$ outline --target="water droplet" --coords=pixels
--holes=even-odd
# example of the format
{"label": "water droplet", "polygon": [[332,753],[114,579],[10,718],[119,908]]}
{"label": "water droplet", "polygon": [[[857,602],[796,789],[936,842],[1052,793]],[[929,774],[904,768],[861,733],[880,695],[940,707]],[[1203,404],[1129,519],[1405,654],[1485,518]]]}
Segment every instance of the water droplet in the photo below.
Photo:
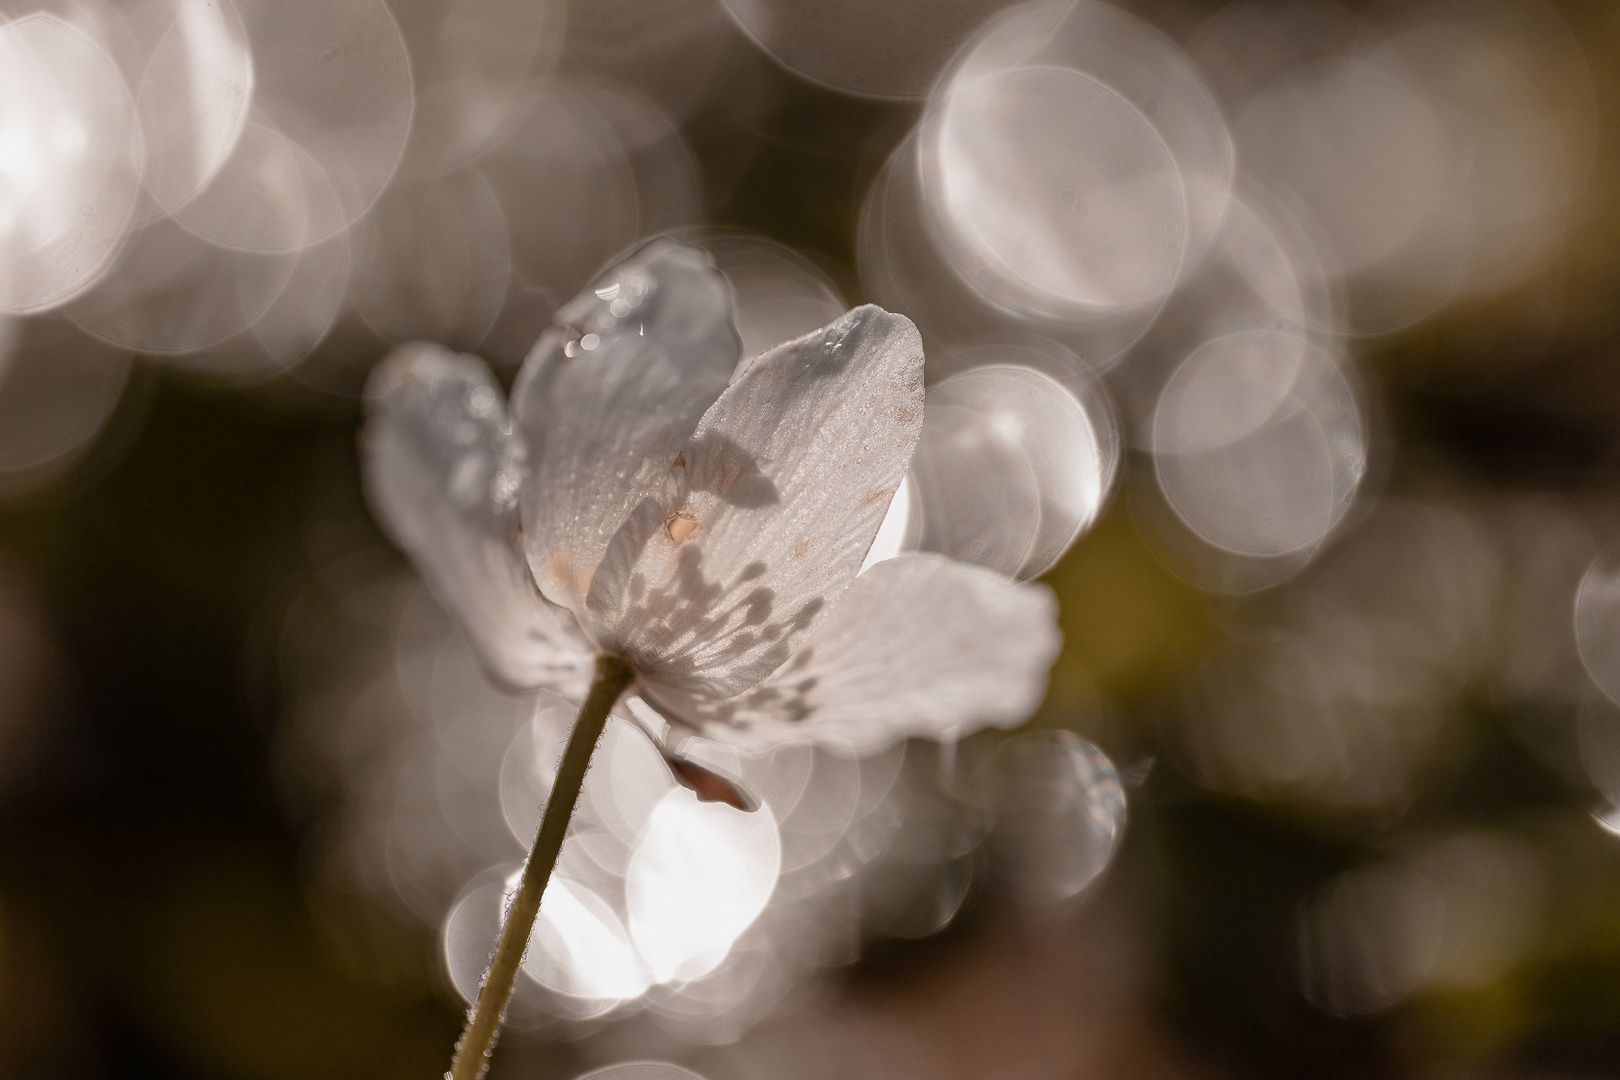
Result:
{"label": "water droplet", "polygon": [[595,333],[589,333],[580,339],[579,346],[583,351],[593,351],[600,343],[600,337]]}
{"label": "water droplet", "polygon": [[612,284],[595,290],[596,295],[601,299],[606,300],[612,300],[618,297],[621,289],[621,283],[616,282]]}

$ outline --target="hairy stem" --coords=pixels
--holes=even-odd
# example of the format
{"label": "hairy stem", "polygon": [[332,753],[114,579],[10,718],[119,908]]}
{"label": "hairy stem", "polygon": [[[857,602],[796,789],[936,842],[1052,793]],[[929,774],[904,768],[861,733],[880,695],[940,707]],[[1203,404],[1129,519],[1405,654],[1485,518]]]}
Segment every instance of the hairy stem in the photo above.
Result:
{"label": "hairy stem", "polygon": [[598,656],[594,680],[572,728],[537,834],[480,991],[455,1052],[446,1080],[479,1080],[485,1073],[546,886],[554,869],[592,755],[614,703],[634,679],[634,670],[622,657]]}

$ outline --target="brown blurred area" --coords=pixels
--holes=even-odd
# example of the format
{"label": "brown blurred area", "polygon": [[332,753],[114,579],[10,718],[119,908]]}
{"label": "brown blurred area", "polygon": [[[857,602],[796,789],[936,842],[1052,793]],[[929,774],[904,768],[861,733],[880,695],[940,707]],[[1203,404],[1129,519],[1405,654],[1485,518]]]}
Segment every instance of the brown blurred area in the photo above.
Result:
{"label": "brown blurred area", "polygon": [[[771,1019],[705,1044],[645,1020],[508,1033],[490,1075],[566,1079],[613,1061],[657,1057],[717,1080],[1067,1080],[1084,1077],[1589,1078],[1620,1075],[1620,715],[1575,635],[1576,594],[1620,538],[1620,8],[1595,0],[1555,0],[1593,89],[1590,165],[1562,213],[1556,246],[1515,282],[1458,296],[1387,332],[1337,337],[1365,395],[1368,464],[1354,506],[1305,562],[1253,593],[1213,589],[1164,531],[1151,455],[1127,440],[1119,480],[1095,524],[1043,579],[1058,593],[1065,644],[1032,730],[1071,730],[1107,751],[1126,783],[1128,831],[1109,869],[1078,898],[1031,907],[981,865],[954,922],[914,941],[870,932],[850,962],[808,973]],[[924,110],[920,101],[846,93],[784,65],[708,0],[569,4],[557,54],[535,51],[531,92],[563,85],[575,103],[525,114],[541,133],[603,124],[623,146],[634,220],[547,215],[544,191],[570,189],[585,208],[612,209],[601,175],[544,159],[541,137],[480,151],[512,262],[493,300],[469,285],[464,319],[436,319],[437,284],[358,276],[311,348],[267,375],[103,342],[48,315],[15,318],[12,364],[0,372],[0,423],[28,436],[0,445],[0,1077],[298,1080],[440,1076],[462,1016],[438,935],[387,877],[332,871],[339,817],[359,800],[329,760],[379,761],[387,748],[331,721],[332,759],[308,753],[307,730],[351,707],[299,696],[311,685],[358,697],[339,663],[394,663],[381,614],[409,571],[365,509],[355,450],[359,384],[395,336],[428,332],[485,355],[508,380],[553,307],[638,236],[668,230],[728,229],[784,244],[849,304],[875,299],[857,247],[866,192]],[[1167,0],[1125,6],[1194,57],[1223,5]],[[948,55],[995,4],[951,3],[916,49]],[[388,193],[353,229],[436,214]],[[47,376],[76,362],[97,372],[64,408]],[[439,257],[438,240],[412,235],[378,258]],[[1323,5],[1349,20],[1400,19],[1387,5]],[[788,4],[814,29],[848,5]],[[414,2],[395,12],[407,35],[436,8]],[[928,25],[917,4],[894,5],[897,26]],[[1276,18],[1305,5],[1239,3]]]}

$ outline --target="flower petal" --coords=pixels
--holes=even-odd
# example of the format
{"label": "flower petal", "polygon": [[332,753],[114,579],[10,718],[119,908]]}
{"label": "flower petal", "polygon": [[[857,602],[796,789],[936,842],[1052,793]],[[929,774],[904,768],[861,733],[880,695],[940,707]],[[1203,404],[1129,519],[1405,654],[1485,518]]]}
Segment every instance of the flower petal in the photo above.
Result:
{"label": "flower petal", "polygon": [[[671,741],[672,725],[636,692],[632,691],[621,697],[614,707],[613,714],[629,723],[655,747],[676,782],[693,791],[702,802],[723,802],[745,812],[755,811],[761,804],[742,779],[740,767],[730,768],[698,759],[704,749],[717,747],[714,743],[696,738],[686,728],[674,729],[681,733],[677,740]],[[737,753],[734,747],[718,748],[733,759]]]}
{"label": "flower petal", "polygon": [[833,741],[863,753],[907,736],[962,737],[984,727],[1013,727],[1025,720],[1039,704],[1060,645],[1055,599],[1047,586],[1014,583],[992,572],[931,553],[887,559],[868,568],[782,668],[748,692],[720,701],[649,684],[641,689],[667,715],[697,728],[707,738],[757,749],[796,740]]}
{"label": "flower petal", "polygon": [[739,360],[740,342],[732,323],[728,284],[701,250],[662,239],[650,244],[562,308],[527,359],[513,392],[514,413],[532,451],[531,471],[521,495],[525,551],[541,590],[551,599],[579,611],[605,547],[637,503],[657,488],[704,412],[723,391]]}
{"label": "flower petal", "polygon": [[438,601],[458,617],[491,675],[514,688],[573,685],[592,660],[572,617],[540,596],[518,547],[517,492],[527,451],[507,415],[500,388],[482,360],[423,342],[399,347],[373,371],[366,390],[366,421],[361,437],[366,492],[380,523],[416,564]]}
{"label": "flower petal", "polygon": [[906,319],[869,306],[853,310],[824,329],[760,355],[717,400],[670,469],[662,490],[642,501],[609,544],[587,599],[593,628],[602,647],[630,658],[643,678],[687,691],[728,698],[759,682],[778,667],[855,577],[905,471],[921,431],[923,399],[923,353],[917,329]]}

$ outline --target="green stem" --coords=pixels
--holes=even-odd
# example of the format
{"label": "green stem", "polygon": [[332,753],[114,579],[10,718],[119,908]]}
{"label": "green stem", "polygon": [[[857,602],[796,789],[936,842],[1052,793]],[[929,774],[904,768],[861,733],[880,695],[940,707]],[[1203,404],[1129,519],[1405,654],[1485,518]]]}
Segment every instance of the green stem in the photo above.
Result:
{"label": "green stem", "polygon": [[479,1080],[485,1073],[545,890],[554,869],[592,755],[613,705],[636,676],[630,664],[619,656],[598,656],[594,680],[572,728],[536,837],[480,991],[455,1052],[446,1080]]}

